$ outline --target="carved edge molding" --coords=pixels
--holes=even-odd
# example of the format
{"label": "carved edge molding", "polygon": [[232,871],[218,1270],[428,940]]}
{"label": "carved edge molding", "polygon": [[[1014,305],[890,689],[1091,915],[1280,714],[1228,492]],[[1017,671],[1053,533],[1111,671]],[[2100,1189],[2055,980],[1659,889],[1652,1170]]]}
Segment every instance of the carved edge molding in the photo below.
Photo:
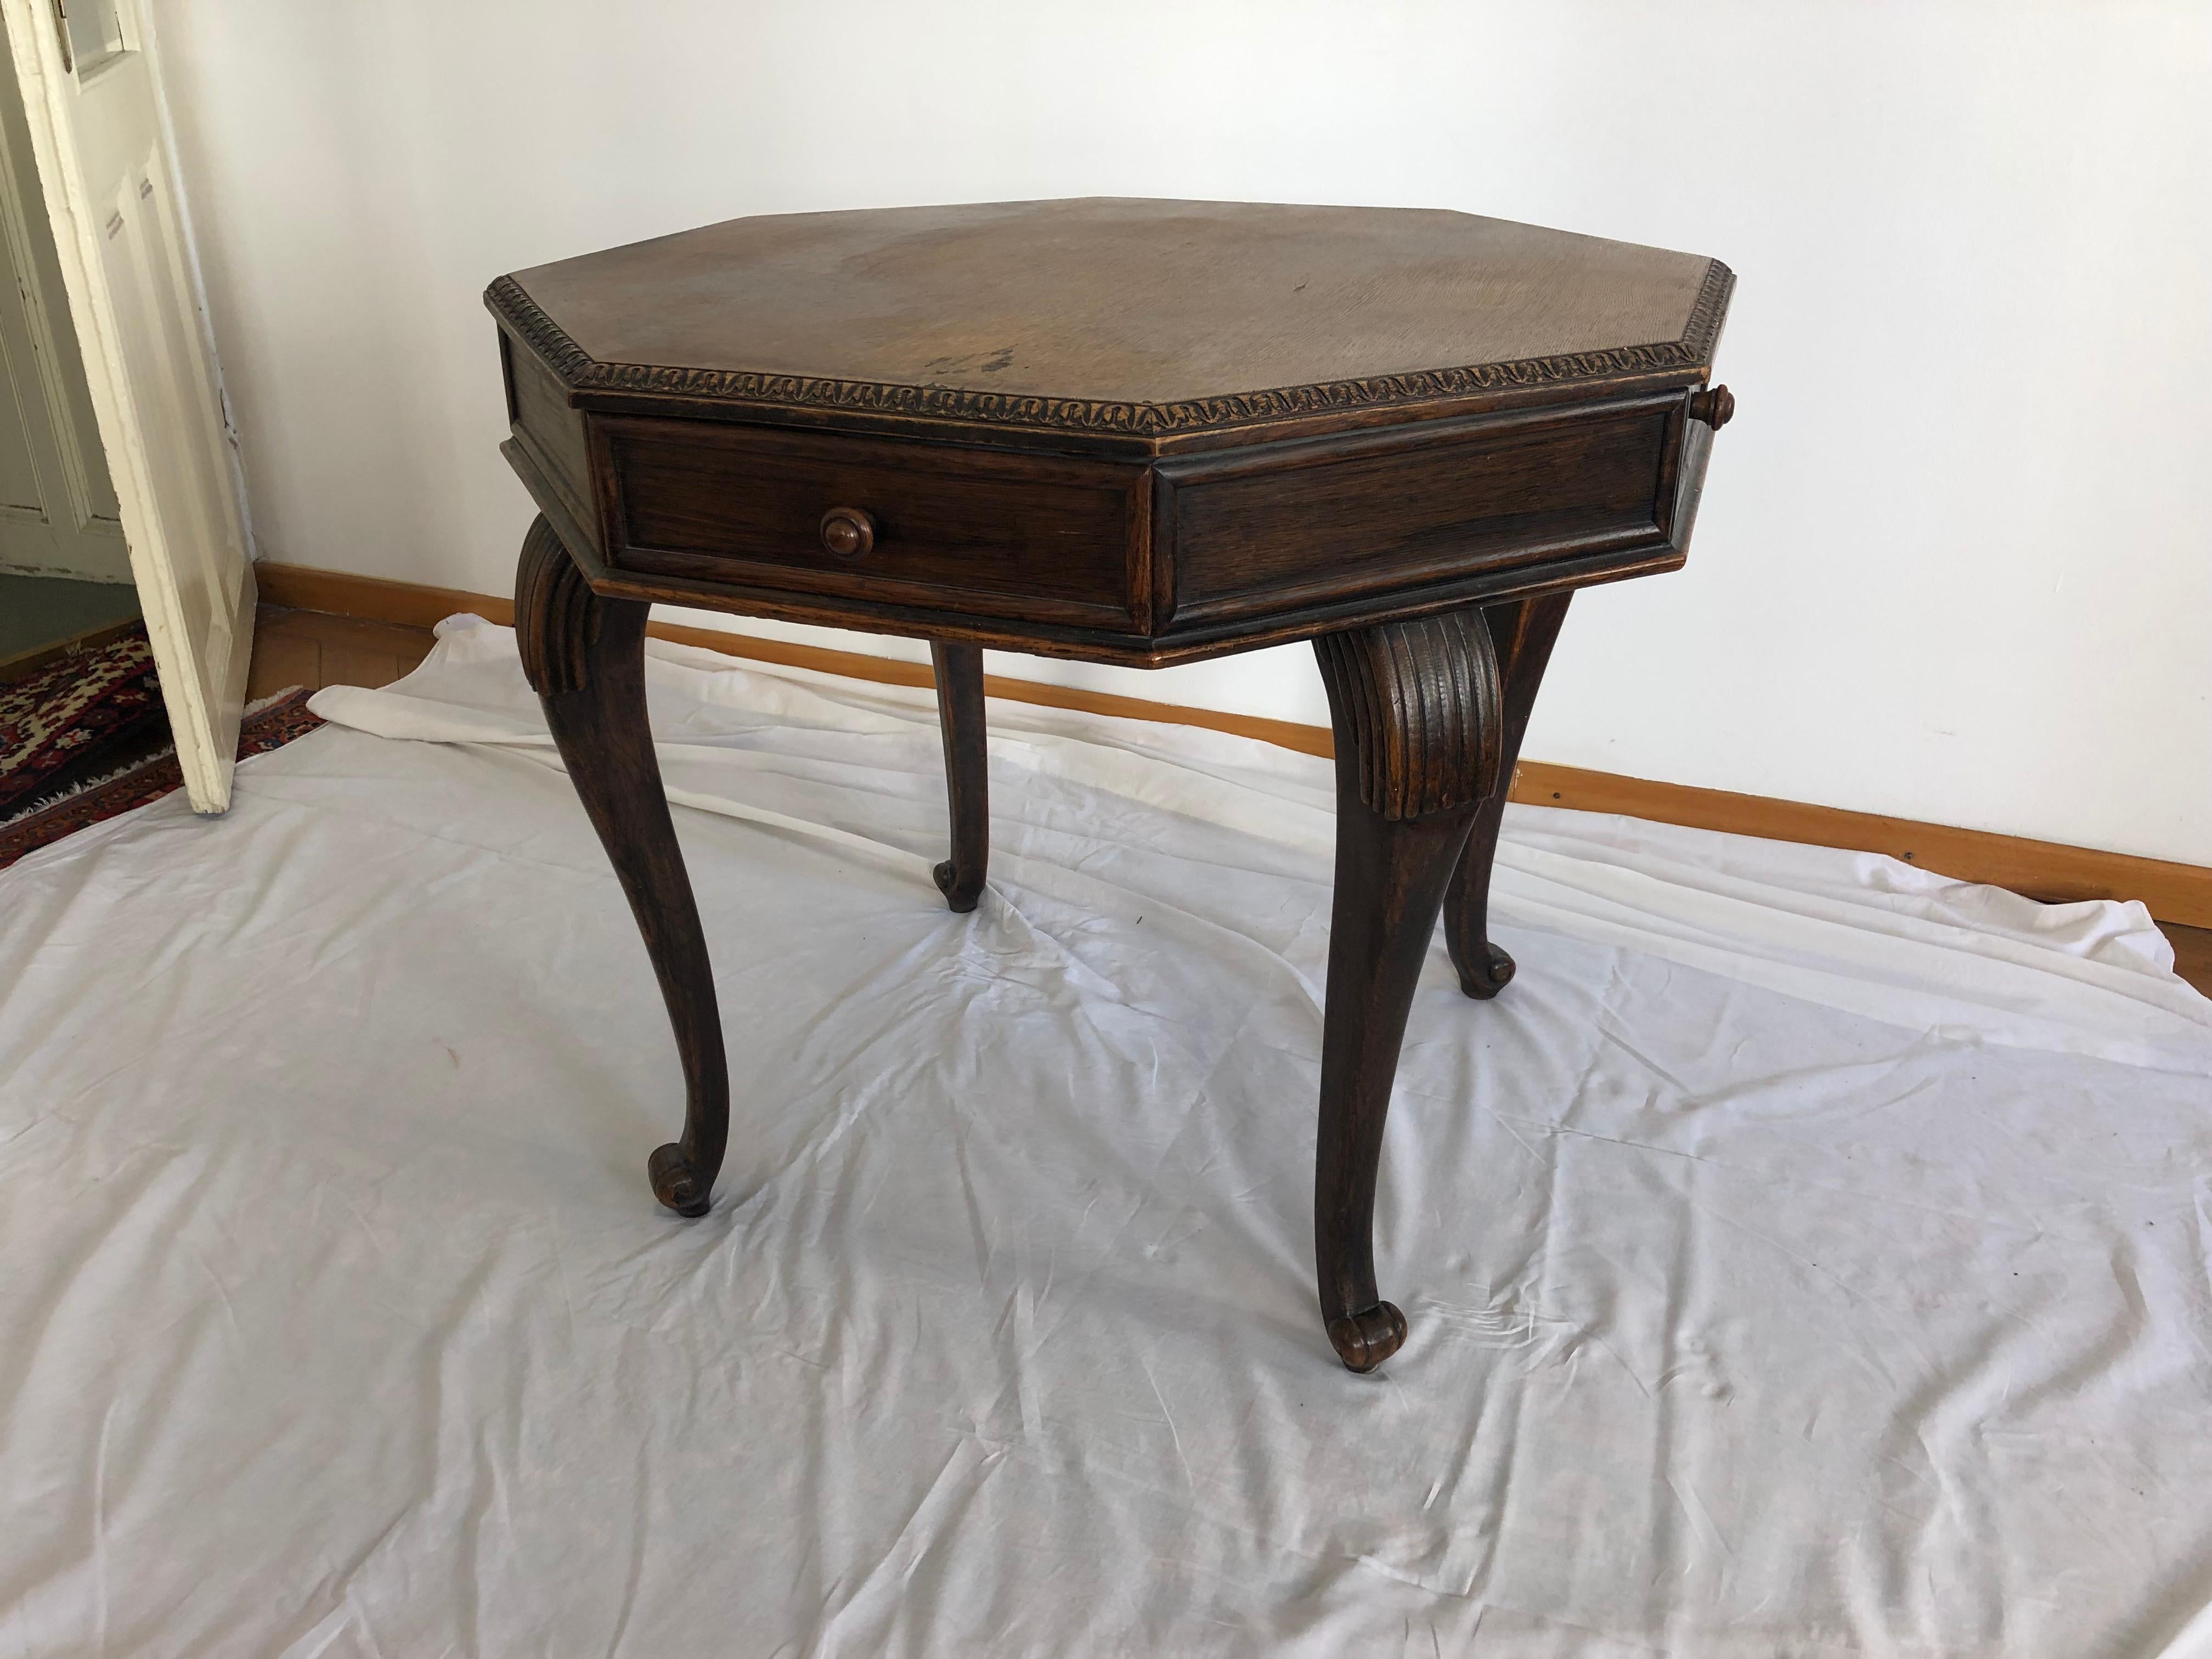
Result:
{"label": "carved edge molding", "polygon": [[585,352],[510,276],[501,276],[486,290],[484,300],[572,389],[665,394],[767,407],[822,409],[942,418],[996,425],[1155,435],[1233,427],[1311,414],[1385,407],[1500,390],[1707,367],[1735,279],[1724,263],[1711,260],[1682,336],[1678,340],[1564,356],[1321,383],[1160,404],[1060,398],[946,387],[599,362]]}
{"label": "carved edge molding", "polygon": [[519,562],[515,609],[517,643],[527,681],[540,696],[582,690],[589,683],[589,655],[598,634],[602,607],[557,534],[542,514],[535,518],[526,537]]}
{"label": "carved edge molding", "polygon": [[1340,742],[1349,736],[1356,745],[1361,801],[1389,822],[1414,818],[1487,798],[1499,781],[1504,746],[1504,698],[1492,637],[1482,615],[1472,608],[1325,635],[1314,641]]}

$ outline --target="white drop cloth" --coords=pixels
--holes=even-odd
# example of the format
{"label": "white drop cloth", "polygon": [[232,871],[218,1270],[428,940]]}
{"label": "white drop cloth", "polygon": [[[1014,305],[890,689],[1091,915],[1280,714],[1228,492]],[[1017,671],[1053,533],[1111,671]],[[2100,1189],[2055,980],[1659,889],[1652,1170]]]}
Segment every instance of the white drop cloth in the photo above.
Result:
{"label": "white drop cloth", "polygon": [[400,686],[319,694],[334,728],[244,765],[230,815],[196,821],[177,797],[32,855],[0,882],[0,1655],[857,1654],[2183,1655],[2212,1648],[2211,1006],[2183,985],[2137,906],[2039,907],[1885,860],[1547,811],[1510,814],[1493,911],[1521,974],[1493,1004],[1459,996],[1438,939],[1412,1014],[1381,1181],[1379,1262],[1413,1334],[1375,1377],[1337,1367],[1313,1304],[1309,1205],[1333,825],[1325,763],[1222,735],[993,704],[991,891],[972,917],[947,915],[926,872],[945,843],[940,753],[929,698],[654,646],[655,722],[710,938],[737,1081],[731,1153],[712,1213],[684,1224],[653,1205],[642,1163],[680,1121],[681,1082],[653,980],[621,896],[553,755],[503,629],[463,618]]}

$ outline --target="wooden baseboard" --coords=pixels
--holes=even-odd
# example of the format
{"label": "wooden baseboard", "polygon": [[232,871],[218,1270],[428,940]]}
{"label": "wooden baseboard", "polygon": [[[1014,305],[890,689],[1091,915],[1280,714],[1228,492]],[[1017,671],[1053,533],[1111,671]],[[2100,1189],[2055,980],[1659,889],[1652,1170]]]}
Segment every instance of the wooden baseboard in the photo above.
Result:
{"label": "wooden baseboard", "polygon": [[[456,612],[471,611],[497,623],[513,625],[512,599],[264,562],[255,565],[262,600],[269,605],[370,621],[428,627]],[[1329,730],[1295,722],[1182,706],[996,675],[985,676],[986,695],[1031,704],[1206,727],[1249,737],[1326,757],[1333,753]],[[934,683],[929,665],[681,624],[655,622],[647,628],[651,636],[751,659],[812,669],[878,683],[926,687]]]}
{"label": "wooden baseboard", "polygon": [[2212,927],[2212,868],[1784,800],[1645,780],[1525,761],[1516,770],[1512,799],[1520,801],[1637,817],[1671,823],[1787,842],[1876,852],[1954,878],[2003,887],[2046,903],[2102,899],[2141,899],[2158,920],[2196,927]]}
{"label": "wooden baseboard", "polygon": [[[2212,928],[2212,868],[1816,805],[1526,761],[1516,771],[1512,799],[1777,840],[1881,853],[1954,878],[2004,887],[2044,902],[2137,898],[2161,921]],[[255,568],[264,604],[369,620],[425,627],[463,610],[511,625],[514,606],[506,599],[264,562]],[[1328,728],[994,676],[985,677],[988,695],[1033,704],[1195,726],[1257,738],[1323,757],[1333,752]],[[933,679],[925,664],[658,622],[649,629],[653,636],[757,660],[810,668],[879,683],[926,687]]]}
{"label": "wooden baseboard", "polygon": [[253,567],[263,604],[374,622],[427,627],[459,612],[472,612],[504,625],[513,625],[512,597],[497,597],[264,561]]}

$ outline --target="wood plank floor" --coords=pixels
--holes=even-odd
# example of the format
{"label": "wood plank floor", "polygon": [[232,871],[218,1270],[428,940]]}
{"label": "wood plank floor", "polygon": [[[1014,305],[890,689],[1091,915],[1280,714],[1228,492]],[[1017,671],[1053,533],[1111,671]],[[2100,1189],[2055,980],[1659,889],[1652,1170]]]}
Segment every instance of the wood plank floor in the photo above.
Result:
{"label": "wood plank floor", "polygon": [[258,611],[247,687],[248,700],[257,700],[298,685],[315,690],[333,684],[380,688],[418,666],[434,641],[430,629],[368,622],[264,605]]}
{"label": "wood plank floor", "polygon": [[[264,605],[258,614],[247,693],[255,700],[295,685],[318,689],[331,684],[379,687],[406,674],[420,663],[434,642],[429,628],[370,622]],[[2174,947],[2179,975],[2203,994],[2212,996],[2212,930],[2160,923]]]}

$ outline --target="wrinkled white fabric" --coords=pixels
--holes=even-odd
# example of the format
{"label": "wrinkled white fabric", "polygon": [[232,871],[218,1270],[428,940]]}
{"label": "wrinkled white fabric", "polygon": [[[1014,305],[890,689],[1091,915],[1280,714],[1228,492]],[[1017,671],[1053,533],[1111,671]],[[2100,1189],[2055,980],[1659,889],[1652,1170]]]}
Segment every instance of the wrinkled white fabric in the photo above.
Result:
{"label": "wrinkled white fabric", "polygon": [[711,940],[736,1082],[732,1152],[710,1215],[685,1224],[652,1204],[642,1160],[680,1121],[681,1080],[643,949],[520,677],[508,631],[459,618],[419,672],[387,690],[319,693],[333,728],[245,765],[227,818],[197,821],[175,798],[32,855],[0,880],[0,1654],[820,1654],[2188,1655],[2212,1646],[2211,1018],[2137,906],[2039,907],[1883,860],[1540,810],[1510,814],[1492,913],[1521,974],[1492,1004],[1459,996],[1438,939],[1411,1016],[1387,1145],[1377,1231],[1383,1285],[1412,1324],[1403,1353],[1364,1379],[1334,1364],[1312,1302],[1309,1204],[1333,826],[1324,763],[1218,734],[993,704],[991,889],[974,916],[949,916],[926,873],[945,842],[941,758],[928,696],[653,647],[654,726]]}

